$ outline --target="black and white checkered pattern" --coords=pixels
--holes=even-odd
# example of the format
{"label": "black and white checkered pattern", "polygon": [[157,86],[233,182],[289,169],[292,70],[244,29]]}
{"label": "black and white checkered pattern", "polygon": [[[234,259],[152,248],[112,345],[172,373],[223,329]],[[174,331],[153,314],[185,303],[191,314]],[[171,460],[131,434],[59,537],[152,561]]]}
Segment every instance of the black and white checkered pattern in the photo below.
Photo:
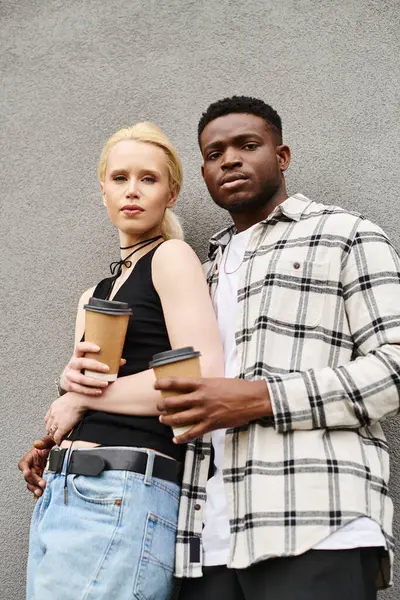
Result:
{"label": "black and white checkered pattern", "polygon": [[[389,463],[388,448],[379,420],[398,412],[400,381],[400,259],[381,229],[359,215],[347,212],[338,207],[318,204],[297,193],[277,207],[267,219],[253,229],[240,274],[236,339],[238,355],[237,377],[251,380],[264,379],[269,387],[274,416],[227,432],[224,477],[230,513],[231,543],[229,566],[239,569],[269,557],[295,555],[306,551],[344,525],[360,516],[368,516],[380,524],[392,556],[392,503],[388,494]],[[177,539],[176,572],[178,576],[200,577],[202,516],[210,456],[210,435],[188,446]],[[216,235],[211,242],[208,278],[212,296],[216,289],[223,252],[235,230],[231,227]]]}

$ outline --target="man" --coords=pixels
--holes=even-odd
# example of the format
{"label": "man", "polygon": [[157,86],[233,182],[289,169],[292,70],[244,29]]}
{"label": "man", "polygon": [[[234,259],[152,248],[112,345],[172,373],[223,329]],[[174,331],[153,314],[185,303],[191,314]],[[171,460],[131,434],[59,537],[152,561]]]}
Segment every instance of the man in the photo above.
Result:
{"label": "man", "polygon": [[[318,204],[299,194],[287,197],[284,174],[290,163],[290,149],[283,143],[281,120],[277,113],[262,101],[245,97],[235,97],[212,104],[199,121],[199,141],[203,159],[203,175],[212,199],[231,214],[234,225],[216,235],[211,242],[207,275],[220,326],[226,357],[226,379],[160,380],[157,388],[184,393],[160,402],[161,420],[168,425],[193,424],[191,431],[176,441],[188,442],[177,540],[176,573],[182,580],[180,599],[275,599],[369,600],[376,597],[376,580],[382,588],[389,583],[387,556],[394,550],[391,531],[392,505],[388,495],[388,448],[378,420],[399,410],[400,324],[400,260],[381,229],[363,218],[334,206]],[[30,478],[29,459],[20,464]],[[170,409],[179,409],[179,414],[166,414]]]}

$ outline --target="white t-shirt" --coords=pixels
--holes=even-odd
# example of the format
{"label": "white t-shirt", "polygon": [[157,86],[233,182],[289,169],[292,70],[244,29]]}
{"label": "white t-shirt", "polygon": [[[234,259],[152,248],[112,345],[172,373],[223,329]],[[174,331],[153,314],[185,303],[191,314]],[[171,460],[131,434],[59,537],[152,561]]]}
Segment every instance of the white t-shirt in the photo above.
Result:
{"label": "white t-shirt", "polygon": [[[245,251],[252,232],[256,225],[232,237],[231,241],[225,251],[220,270],[217,291],[214,301],[214,306],[217,316],[224,349],[225,363],[225,377],[232,378],[237,375],[237,350],[234,336],[236,328],[237,314],[237,293],[240,273]],[[222,474],[224,456],[225,430],[212,431],[212,442],[214,449],[214,475],[208,480],[206,488],[207,498],[204,509],[203,520],[204,525],[202,534],[203,556],[203,562],[204,566],[224,565],[228,563],[230,539],[230,530],[228,514],[228,509]],[[314,549],[349,549],[359,547],[381,546],[386,547],[386,543],[380,527],[376,522],[366,517],[360,517],[343,527],[315,546]]]}

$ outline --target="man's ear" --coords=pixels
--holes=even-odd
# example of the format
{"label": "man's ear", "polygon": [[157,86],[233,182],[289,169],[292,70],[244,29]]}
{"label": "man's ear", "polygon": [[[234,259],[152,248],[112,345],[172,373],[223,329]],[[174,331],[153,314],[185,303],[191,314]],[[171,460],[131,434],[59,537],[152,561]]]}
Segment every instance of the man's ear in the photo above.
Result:
{"label": "man's ear", "polygon": [[279,145],[281,146],[277,146],[276,151],[279,167],[282,172],[286,171],[289,168],[291,160],[291,151],[289,146],[287,145]]}
{"label": "man's ear", "polygon": [[202,164],[201,169],[201,171],[203,179],[204,179],[204,164]]}
{"label": "man's ear", "polygon": [[100,186],[101,192],[103,203],[104,206],[107,207],[107,203],[104,190],[104,182],[100,182]]}

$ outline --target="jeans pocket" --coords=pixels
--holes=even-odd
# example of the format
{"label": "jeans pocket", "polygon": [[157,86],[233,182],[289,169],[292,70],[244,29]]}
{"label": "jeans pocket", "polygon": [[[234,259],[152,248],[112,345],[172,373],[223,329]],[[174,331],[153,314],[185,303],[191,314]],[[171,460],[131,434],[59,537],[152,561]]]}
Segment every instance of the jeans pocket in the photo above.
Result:
{"label": "jeans pocket", "polygon": [[100,475],[96,476],[76,475],[72,475],[68,476],[68,482],[74,492],[80,499],[90,503],[99,504],[114,504],[123,497],[124,493],[125,479],[125,472],[121,471],[103,471]]}
{"label": "jeans pocket", "polygon": [[174,572],[175,550],[176,533],[177,529],[176,525],[149,512],[146,521],[144,534],[139,562],[136,576],[134,584],[134,598],[138,600],[167,600],[171,597],[174,587]]}

